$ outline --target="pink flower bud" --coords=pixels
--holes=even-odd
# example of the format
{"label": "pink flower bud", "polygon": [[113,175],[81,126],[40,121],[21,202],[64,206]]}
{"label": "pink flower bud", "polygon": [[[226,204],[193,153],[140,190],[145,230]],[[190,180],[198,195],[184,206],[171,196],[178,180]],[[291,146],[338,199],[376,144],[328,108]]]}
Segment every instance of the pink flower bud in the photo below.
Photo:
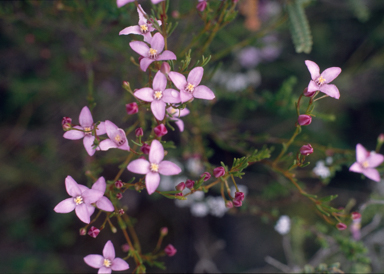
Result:
{"label": "pink flower bud", "polygon": [[161,228],[160,234],[163,236],[166,236],[168,233],[168,228],[166,227],[162,227],[164,228]]}
{"label": "pink flower bud", "polygon": [[305,88],[303,93],[304,95],[304,96],[308,97],[312,97],[316,92],[317,91],[308,92],[308,88]]}
{"label": "pink flower bud", "polygon": [[166,254],[170,257],[175,255],[177,251],[173,246],[174,245],[168,244],[164,250]]}
{"label": "pink flower bud", "polygon": [[81,228],[79,231],[79,234],[82,236],[86,235],[86,229],[85,228]]}
{"label": "pink flower bud", "polygon": [[195,182],[193,180],[189,179],[188,179],[185,184],[186,184],[186,187],[190,189],[192,189],[194,186]]}
{"label": "pink flower bud", "polygon": [[179,183],[175,188],[177,189],[175,190],[182,191],[184,190],[186,186],[184,182]]}
{"label": "pink flower bud", "polygon": [[116,196],[116,197],[119,201],[123,196],[122,193],[117,193]]}
{"label": "pink flower bud", "polygon": [[150,146],[148,144],[144,143],[142,147],[139,149],[145,154],[149,154],[150,148]]}
{"label": "pink flower bud", "polygon": [[348,226],[343,223],[338,223],[336,226],[337,229],[341,231],[341,230],[345,230],[347,227]]}
{"label": "pink flower bud", "polygon": [[173,10],[171,14],[173,18],[177,19],[181,16],[180,15],[179,11],[175,10],[174,11]]}
{"label": "pink flower bud", "polygon": [[299,115],[298,120],[299,125],[304,126],[311,124],[312,120],[312,117],[308,115]]}
{"label": "pink flower bud", "polygon": [[307,156],[313,153],[313,151],[314,151],[312,146],[309,144],[305,145],[303,145],[300,149],[300,153],[303,155]]}
{"label": "pink flower bud", "polygon": [[384,143],[384,134],[383,133],[379,135],[378,138],[378,142],[380,143]]}
{"label": "pink flower bud", "polygon": [[207,2],[205,1],[201,1],[203,2],[199,2],[196,7],[198,11],[199,10],[200,12],[204,11],[207,5]]}
{"label": "pink flower bud", "polygon": [[66,131],[70,130],[72,126],[71,121],[72,123],[72,119],[68,117],[63,117],[62,122],[62,127],[64,131]]}
{"label": "pink flower bud", "polygon": [[358,212],[352,212],[351,215],[352,219],[355,220],[361,219],[361,214]]}
{"label": "pink flower bud", "polygon": [[225,175],[225,168],[223,167],[218,167],[213,170],[213,175],[214,173],[215,178],[218,178],[224,175]]}
{"label": "pink flower bud", "polygon": [[124,183],[120,180],[119,180],[115,182],[115,187],[118,189],[122,188],[124,185]]}
{"label": "pink flower bud", "polygon": [[206,181],[210,179],[211,178],[211,174],[209,172],[205,172],[199,176],[202,178],[203,178],[205,174],[205,179],[204,177],[203,181]]}
{"label": "pink flower bud", "polygon": [[176,193],[175,196],[183,196],[183,193]]}
{"label": "pink flower bud", "polygon": [[123,215],[125,213],[124,208],[123,210],[122,208],[118,210],[119,215]]}
{"label": "pink flower bud", "polygon": [[166,75],[170,72],[171,68],[169,64],[167,62],[163,62],[160,69],[161,72]]}
{"label": "pink flower bud", "polygon": [[93,226],[89,229],[88,234],[88,235],[94,238],[96,238],[100,232],[100,230]]}
{"label": "pink flower bud", "polygon": [[134,114],[138,113],[139,109],[137,104],[136,102],[132,102],[134,103],[126,104],[126,108],[127,114],[131,115]]}
{"label": "pink flower bud", "polygon": [[233,208],[233,206],[234,206],[232,201],[227,201],[225,204],[226,207],[229,208]]}
{"label": "pink flower bud", "polygon": [[125,243],[127,244],[123,244],[121,247],[121,248],[123,252],[128,252],[130,248],[129,244]]}
{"label": "pink flower bud", "polygon": [[243,192],[235,192],[235,198],[233,198],[237,201],[241,201],[242,202],[244,200],[245,196]]}
{"label": "pink flower bud", "polygon": [[154,132],[157,137],[160,137],[166,135],[168,132],[164,124],[160,124],[154,128]]}
{"label": "pink flower bud", "polygon": [[139,128],[135,129],[135,133],[136,137],[144,136],[143,135],[143,130],[140,126]]}
{"label": "pink flower bud", "polygon": [[241,207],[242,205],[242,201],[238,200],[233,200],[233,206],[236,207]]}

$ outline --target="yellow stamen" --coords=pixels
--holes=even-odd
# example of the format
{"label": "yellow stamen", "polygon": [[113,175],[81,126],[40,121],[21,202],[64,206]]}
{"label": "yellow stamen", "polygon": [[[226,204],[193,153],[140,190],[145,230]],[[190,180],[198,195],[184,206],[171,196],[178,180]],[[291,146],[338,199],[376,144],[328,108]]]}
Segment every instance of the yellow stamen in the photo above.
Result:
{"label": "yellow stamen", "polygon": [[152,163],[151,162],[150,169],[152,172],[158,172],[159,168],[158,164]]}
{"label": "yellow stamen", "polygon": [[369,165],[368,161],[364,161],[362,164],[363,168],[368,168],[369,166]]}
{"label": "yellow stamen", "polygon": [[110,267],[112,263],[111,262],[110,260],[106,259],[104,259],[103,264],[105,267]]}
{"label": "yellow stamen", "polygon": [[186,92],[187,91],[191,93],[194,91],[195,86],[193,84],[189,83],[188,84],[186,88]]}
{"label": "yellow stamen", "polygon": [[157,55],[157,50],[156,50],[152,48],[150,48],[149,51],[149,55],[151,58],[155,58]]}
{"label": "yellow stamen", "polygon": [[78,196],[74,198],[74,201],[76,205],[79,205],[83,203],[83,198],[80,196]]}
{"label": "yellow stamen", "polygon": [[140,25],[141,32],[145,33],[148,32],[148,28],[147,25]]}
{"label": "yellow stamen", "polygon": [[161,99],[163,95],[162,96],[162,91],[154,91],[154,99],[160,100]]}
{"label": "yellow stamen", "polygon": [[318,84],[322,85],[323,84],[326,82],[326,78],[325,80],[321,75],[317,80]]}
{"label": "yellow stamen", "polygon": [[84,132],[85,130],[84,134],[86,135],[90,135],[93,133],[91,132],[92,128],[90,127],[84,127]]}

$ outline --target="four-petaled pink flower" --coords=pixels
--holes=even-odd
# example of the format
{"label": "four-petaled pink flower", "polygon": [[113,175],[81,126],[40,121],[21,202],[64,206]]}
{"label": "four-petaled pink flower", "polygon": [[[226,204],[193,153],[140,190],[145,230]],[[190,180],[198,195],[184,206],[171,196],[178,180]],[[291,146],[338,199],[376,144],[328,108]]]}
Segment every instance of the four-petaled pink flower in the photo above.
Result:
{"label": "four-petaled pink flower", "polygon": [[[151,32],[155,30],[155,29],[152,25],[152,23],[148,22],[148,21],[145,16],[146,14],[142,8],[141,5],[138,5],[137,11],[139,15],[139,18],[138,25],[128,27],[119,32],[119,35],[137,34],[142,35],[143,35],[144,39],[144,41],[150,43],[152,38]],[[160,25],[162,24],[161,20],[157,20],[158,24]]]}
{"label": "four-petaled pink flower", "polygon": [[152,83],[153,88],[148,87],[137,90],[134,94],[138,99],[148,102],[151,102],[151,108],[152,112],[157,120],[163,120],[165,115],[166,103],[180,103],[180,96],[179,92],[173,89],[166,89],[167,84],[167,80],[165,75],[159,71],[158,71],[155,76],[153,80],[153,85]]}
{"label": "four-petaled pink flower", "polygon": [[155,61],[172,60],[176,60],[176,55],[172,52],[168,50],[163,51],[164,47],[164,38],[160,33],[156,33],[152,38],[150,44],[150,48],[146,43],[139,41],[134,41],[129,44],[132,49],[139,54],[144,57],[140,62],[140,68],[144,71],[146,71],[148,67],[151,63]]}
{"label": "four-petaled pink flower", "polygon": [[215,97],[214,93],[207,87],[203,85],[199,85],[202,79],[204,71],[203,67],[196,67],[191,70],[187,78],[183,75],[177,72],[171,71],[168,75],[174,84],[180,91],[180,98],[182,103],[186,102],[190,100],[194,97],[195,98],[210,100],[214,99]]}
{"label": "four-petaled pink flower", "polygon": [[106,132],[109,138],[104,140],[100,142],[99,146],[101,150],[105,151],[110,149],[111,148],[116,148],[129,151],[130,149],[126,135],[123,129],[119,128],[112,122],[108,120],[105,121],[105,126]]}
{"label": "four-petaled pink flower", "polygon": [[67,192],[71,197],[64,200],[57,205],[54,209],[55,212],[60,213],[69,213],[75,209],[76,214],[80,220],[87,224],[90,223],[90,217],[93,213],[95,208],[91,204],[99,200],[105,193],[98,190],[88,189],[87,187],[76,184],[78,183],[70,176],[66,176],[65,183]]}
{"label": "four-petaled pink flower", "polygon": [[377,182],[381,181],[380,180],[380,176],[379,172],[374,168],[378,166],[384,161],[384,156],[380,154],[373,152],[368,152],[361,144],[357,144],[356,147],[356,162],[349,168],[349,172],[350,171],[358,173],[361,173],[367,177]]}
{"label": "four-petaled pink flower", "polygon": [[[96,149],[93,146],[94,141],[95,137],[92,132],[94,128],[93,118],[89,108],[85,106],[81,111],[79,116],[79,120],[80,126],[73,126],[74,130],[70,130],[64,133],[63,137],[67,139],[74,140],[84,138],[83,141],[84,146],[88,154],[91,156],[95,153]],[[96,133],[97,135],[101,135],[106,133],[104,122],[99,122],[101,123],[97,126]]]}
{"label": "four-petaled pink flower", "polygon": [[187,115],[191,112],[186,108],[182,109],[176,109],[172,107],[168,107],[170,108],[167,108],[168,115],[170,118],[170,120],[175,122],[181,132],[183,132],[184,128],[184,122],[178,117],[182,117]]}
{"label": "four-petaled pink flower", "polygon": [[103,255],[93,254],[87,255],[84,259],[85,263],[94,268],[98,268],[99,269],[98,273],[110,273],[113,271],[111,270],[117,271],[121,271],[129,269],[129,266],[127,262],[120,258],[116,258],[115,255],[115,250],[113,245],[111,241],[109,240],[105,245],[103,251]]}
{"label": "four-petaled pink flower", "polygon": [[165,175],[175,175],[180,173],[182,169],[175,164],[169,161],[162,161],[164,157],[164,148],[158,140],[153,140],[151,144],[149,155],[149,161],[142,159],[137,159],[131,162],[127,167],[128,170],[134,173],[142,174],[146,174],[145,181],[147,190],[149,195],[155,192],[160,182],[160,174]]}
{"label": "four-petaled pink flower", "polygon": [[318,90],[333,98],[339,99],[340,95],[338,88],[334,85],[329,83],[333,81],[341,72],[341,68],[337,67],[332,67],[325,70],[320,74],[320,69],[318,65],[314,62],[306,59],[305,63],[311,75],[312,80],[309,82],[307,93],[310,93]]}

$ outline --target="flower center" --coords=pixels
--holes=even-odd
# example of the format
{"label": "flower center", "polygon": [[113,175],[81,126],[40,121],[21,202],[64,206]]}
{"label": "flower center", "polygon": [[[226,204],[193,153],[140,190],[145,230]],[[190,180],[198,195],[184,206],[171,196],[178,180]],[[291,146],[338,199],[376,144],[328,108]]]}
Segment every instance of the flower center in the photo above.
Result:
{"label": "flower center", "polygon": [[90,127],[84,127],[84,134],[88,136],[91,135],[92,135],[92,130],[91,132],[92,128]]}
{"label": "flower center", "polygon": [[362,164],[363,168],[368,168],[369,166],[369,165],[368,161],[364,161]]}
{"label": "flower center", "polygon": [[83,203],[83,199],[82,196],[78,196],[74,198],[74,201],[76,205],[79,205]]}
{"label": "flower center", "polygon": [[121,137],[118,133],[114,138],[115,143],[119,146],[123,145],[125,142],[125,138]]}
{"label": "flower center", "polygon": [[154,96],[153,94],[154,99],[159,100],[163,97],[162,91],[154,91]]}
{"label": "flower center", "polygon": [[103,265],[106,267],[110,267],[112,263],[111,262],[110,260],[104,258]]}
{"label": "flower center", "polygon": [[140,29],[142,33],[147,33],[148,31],[148,26],[145,24],[141,25],[140,24]]}
{"label": "flower center", "polygon": [[195,87],[196,86],[190,83],[188,83],[185,89],[187,92],[193,93]]}
{"label": "flower center", "polygon": [[159,165],[154,163],[151,163],[150,168],[151,171],[154,172],[158,172],[159,168]]}
{"label": "flower center", "polygon": [[321,76],[315,81],[318,86],[322,86],[326,81],[326,79],[325,79]]}
{"label": "flower center", "polygon": [[150,48],[149,51],[149,57],[154,59],[155,58],[157,57],[157,50],[152,48]]}

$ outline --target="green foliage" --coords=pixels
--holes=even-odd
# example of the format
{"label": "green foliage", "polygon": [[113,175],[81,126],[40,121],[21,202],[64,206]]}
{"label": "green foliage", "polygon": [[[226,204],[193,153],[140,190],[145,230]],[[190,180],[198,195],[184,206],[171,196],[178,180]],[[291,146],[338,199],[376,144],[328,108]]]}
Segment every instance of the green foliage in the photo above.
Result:
{"label": "green foliage", "polygon": [[349,0],[350,7],[352,11],[355,15],[358,20],[362,22],[366,22],[370,17],[370,12],[363,0]]}
{"label": "green foliage", "polygon": [[244,175],[243,170],[251,163],[260,161],[264,159],[270,158],[270,156],[271,150],[265,146],[259,151],[256,149],[250,156],[246,156],[241,158],[234,158],[230,174],[237,177],[241,178],[242,175]]}
{"label": "green foliage", "polygon": [[302,273],[340,273],[344,273],[340,268],[340,263],[337,262],[329,265],[328,265],[324,263],[319,264],[318,266],[314,268],[313,266],[309,265],[305,265]]}

